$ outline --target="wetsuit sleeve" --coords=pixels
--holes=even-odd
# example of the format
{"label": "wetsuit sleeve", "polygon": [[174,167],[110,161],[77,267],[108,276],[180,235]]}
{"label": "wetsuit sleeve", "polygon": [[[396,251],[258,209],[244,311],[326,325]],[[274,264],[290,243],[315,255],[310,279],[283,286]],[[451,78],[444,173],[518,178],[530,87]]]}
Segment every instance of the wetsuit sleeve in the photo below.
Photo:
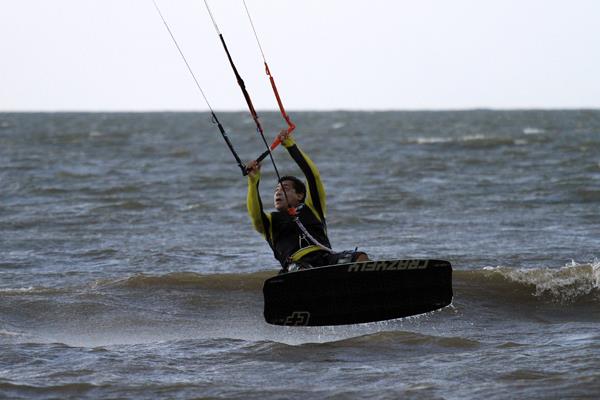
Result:
{"label": "wetsuit sleeve", "polygon": [[263,209],[262,203],[259,192],[260,173],[258,173],[254,176],[248,176],[247,208],[250,217],[255,230],[262,234],[265,239],[271,244],[271,215],[265,213]]}
{"label": "wetsuit sleeve", "polygon": [[323,223],[327,212],[326,207],[326,196],[324,186],[322,182],[318,168],[316,166],[312,161],[297,145],[292,138],[288,138],[283,141],[284,148],[286,148],[291,156],[303,172],[307,180],[307,190],[306,199],[304,203],[311,208]]}

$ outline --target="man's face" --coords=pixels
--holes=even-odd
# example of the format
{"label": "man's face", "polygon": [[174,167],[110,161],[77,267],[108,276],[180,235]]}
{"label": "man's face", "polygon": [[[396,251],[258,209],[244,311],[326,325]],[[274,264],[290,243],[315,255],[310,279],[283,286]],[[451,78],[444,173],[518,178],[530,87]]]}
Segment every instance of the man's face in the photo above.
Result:
{"label": "man's face", "polygon": [[[274,204],[275,208],[279,211],[284,211],[291,207],[297,207],[303,199],[304,195],[297,193],[295,189],[292,181],[286,180],[281,183],[277,185],[274,194]],[[286,195],[289,202],[289,205],[286,200]]]}

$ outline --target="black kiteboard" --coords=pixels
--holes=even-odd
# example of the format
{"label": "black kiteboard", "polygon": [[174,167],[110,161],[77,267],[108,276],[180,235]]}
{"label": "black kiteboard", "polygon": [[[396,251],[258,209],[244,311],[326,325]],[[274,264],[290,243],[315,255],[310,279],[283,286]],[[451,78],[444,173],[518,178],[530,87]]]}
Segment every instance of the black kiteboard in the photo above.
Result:
{"label": "black kiteboard", "polygon": [[280,274],[265,281],[263,289],[265,303],[264,316],[268,323],[278,325],[309,326],[336,325],[362,323],[399,318],[429,312],[449,305],[453,298],[451,265],[448,261],[416,259],[359,262],[328,266]]}

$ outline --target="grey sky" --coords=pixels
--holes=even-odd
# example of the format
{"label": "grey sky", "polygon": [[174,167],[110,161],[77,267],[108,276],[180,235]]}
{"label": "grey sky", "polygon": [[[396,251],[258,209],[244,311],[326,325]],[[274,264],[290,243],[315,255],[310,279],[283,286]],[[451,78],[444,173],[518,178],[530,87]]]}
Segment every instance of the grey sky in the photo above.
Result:
{"label": "grey sky", "polygon": [[[268,60],[287,107],[294,110],[366,109],[549,108],[600,108],[600,22],[600,1],[479,0],[360,1],[346,0],[247,0]],[[33,110],[201,110],[207,109],[150,0],[0,0],[2,19],[0,26],[0,111]],[[213,107],[217,110],[245,110],[245,105],[202,0],[157,0]],[[240,0],[213,0],[209,3],[258,109],[275,109],[276,105],[262,65],[262,59]]]}

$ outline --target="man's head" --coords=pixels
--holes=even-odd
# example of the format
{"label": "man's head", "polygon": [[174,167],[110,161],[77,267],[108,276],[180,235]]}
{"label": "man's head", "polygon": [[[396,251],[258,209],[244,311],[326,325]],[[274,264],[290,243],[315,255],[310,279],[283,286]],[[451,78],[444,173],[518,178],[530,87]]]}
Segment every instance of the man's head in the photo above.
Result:
{"label": "man's head", "polygon": [[[274,193],[274,206],[279,211],[284,211],[291,207],[296,207],[305,200],[306,192],[306,188],[304,183],[299,179],[293,176],[283,176],[280,182],[277,186]],[[286,202],[289,201],[289,204]]]}

